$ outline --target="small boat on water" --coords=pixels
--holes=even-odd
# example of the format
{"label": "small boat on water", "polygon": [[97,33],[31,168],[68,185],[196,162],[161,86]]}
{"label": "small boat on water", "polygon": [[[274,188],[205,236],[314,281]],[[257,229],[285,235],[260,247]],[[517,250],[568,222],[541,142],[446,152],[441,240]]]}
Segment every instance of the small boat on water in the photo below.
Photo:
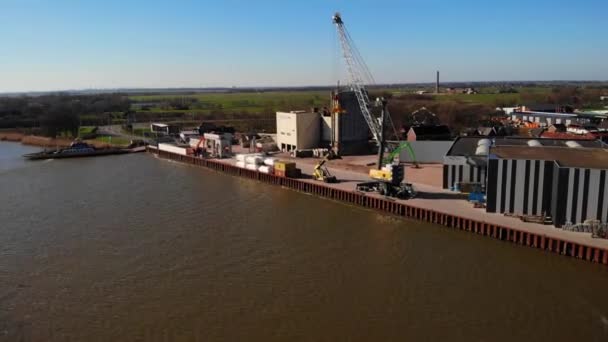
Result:
{"label": "small boat on water", "polygon": [[99,149],[87,143],[78,140],[71,143],[70,147],[60,149],[48,150],[24,155],[24,157],[30,160],[55,159],[67,158],[86,157],[121,154],[140,152],[141,148],[105,148]]}

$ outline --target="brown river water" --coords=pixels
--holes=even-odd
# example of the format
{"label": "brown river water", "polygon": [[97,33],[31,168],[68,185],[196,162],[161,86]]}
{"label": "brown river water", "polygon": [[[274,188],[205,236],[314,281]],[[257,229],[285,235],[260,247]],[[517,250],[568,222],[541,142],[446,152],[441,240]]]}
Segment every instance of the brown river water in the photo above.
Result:
{"label": "brown river water", "polygon": [[31,162],[22,160],[20,155],[36,149],[12,143],[0,143],[0,341],[608,341],[608,267],[555,255],[433,225],[404,220],[291,191],[155,158],[148,154]]}

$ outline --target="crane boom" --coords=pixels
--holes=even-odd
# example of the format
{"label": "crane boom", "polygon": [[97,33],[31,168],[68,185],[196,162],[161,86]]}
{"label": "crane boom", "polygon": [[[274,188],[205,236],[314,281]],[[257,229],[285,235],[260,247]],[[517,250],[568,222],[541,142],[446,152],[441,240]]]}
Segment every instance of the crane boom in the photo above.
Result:
{"label": "crane boom", "polygon": [[360,108],[364,118],[377,144],[381,146],[381,128],[379,123],[371,114],[369,97],[365,88],[365,82],[373,82],[373,77],[355,46],[345,26],[340,14],[336,13],[333,17],[333,22],[336,26],[342,49],[343,56],[349,76],[350,85],[356,96]]}

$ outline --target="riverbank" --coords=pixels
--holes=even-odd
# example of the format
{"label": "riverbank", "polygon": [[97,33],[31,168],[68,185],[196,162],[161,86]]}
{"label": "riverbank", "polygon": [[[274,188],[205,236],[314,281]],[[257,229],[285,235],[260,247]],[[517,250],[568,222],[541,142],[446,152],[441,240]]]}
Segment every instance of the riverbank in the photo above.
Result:
{"label": "riverbank", "polygon": [[[36,146],[43,147],[69,147],[73,140],[64,138],[53,138],[33,135],[29,135],[19,132],[0,132],[0,141],[4,141],[19,142],[26,145]],[[113,147],[113,145],[108,143],[101,142],[94,140],[84,140],[88,143],[93,145],[97,148],[104,148]]]}
{"label": "riverbank", "polygon": [[[608,240],[600,239],[593,239],[590,235],[566,231],[539,224],[522,222],[515,218],[492,214],[471,208],[468,202],[454,199],[445,192],[429,186],[416,187],[422,194],[417,198],[405,201],[392,199],[375,194],[362,193],[355,191],[354,185],[362,180],[363,176],[353,173],[341,172],[345,177],[338,175],[338,179],[349,180],[334,184],[320,183],[311,179],[298,179],[284,178],[236,167],[233,160],[208,160],[175,154],[148,147],[148,152],[156,153],[159,157],[204,167],[232,175],[248,178],[339,201],[399,216],[440,225],[447,227],[471,232],[493,238],[585,260],[608,265]],[[335,174],[340,171],[330,170]],[[304,173],[309,171],[303,168]]]}

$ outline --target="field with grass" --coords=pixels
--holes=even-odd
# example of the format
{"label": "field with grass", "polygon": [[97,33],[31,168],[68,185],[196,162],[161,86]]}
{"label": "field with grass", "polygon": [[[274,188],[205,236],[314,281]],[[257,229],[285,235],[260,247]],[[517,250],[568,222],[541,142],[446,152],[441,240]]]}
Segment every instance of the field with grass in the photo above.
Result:
{"label": "field with grass", "polygon": [[521,94],[517,93],[504,93],[500,94],[496,93],[480,93],[476,94],[449,94],[435,95],[433,96],[434,100],[441,102],[460,102],[474,104],[497,105],[504,103],[505,106],[510,106],[521,103]]}
{"label": "field with grass", "polygon": [[126,138],[115,136],[109,136],[106,135],[102,136],[97,136],[94,140],[98,142],[104,143],[116,146],[127,146],[130,144],[130,140]]}
{"label": "field with grass", "polygon": [[[137,108],[137,103],[151,103],[156,104],[149,110],[155,112],[161,112],[184,113],[188,112],[209,113],[220,110],[225,112],[234,113],[261,113],[267,111],[274,111],[302,109],[305,110],[311,107],[328,105],[329,99],[329,92],[321,91],[290,91],[272,92],[267,92],[220,93],[210,93],[187,95],[151,95],[129,96]],[[189,109],[173,108],[168,108],[162,104],[180,103],[180,101],[189,105]]]}
{"label": "field with grass", "polygon": [[[252,114],[273,113],[277,111],[307,110],[313,107],[323,107],[329,105],[330,97],[329,91],[269,91],[267,92],[216,93],[191,94],[185,95],[176,94],[166,95],[147,95],[129,96],[133,103],[133,108],[139,113],[143,112],[154,113],[167,116],[192,113],[197,114],[210,114],[220,112],[226,115],[235,114]],[[489,87],[478,89],[479,94],[454,94],[426,95],[439,102],[462,102],[476,104],[492,105],[503,102],[515,104],[520,104],[522,100],[522,94],[533,95],[550,94],[551,88],[547,87],[527,87],[519,89],[517,93],[499,93],[497,88]],[[392,88],[390,89],[373,89],[372,93],[390,94],[394,96],[412,95],[417,88]],[[189,108],[174,108],[171,104],[185,103]],[[148,106],[147,110],[140,110],[142,103]]]}
{"label": "field with grass", "polygon": [[[184,126],[194,126],[203,121],[214,121],[233,126],[239,130],[250,130],[271,132],[275,131],[275,111],[308,110],[314,107],[322,108],[330,105],[330,90],[294,90],[290,91],[230,92],[208,93],[134,95],[129,97],[136,122],[152,122],[156,121],[172,123]],[[497,107],[544,103],[568,103],[577,97],[581,106],[589,99],[599,98],[592,88],[561,87],[556,85],[522,85],[509,87],[487,86],[476,88],[477,94],[447,93],[447,88],[442,88],[442,94],[432,94],[431,85],[423,87],[376,88],[370,89],[370,97],[383,96],[390,98],[389,103],[391,114],[396,124],[411,125],[411,113],[423,106],[436,113],[442,122],[457,128],[468,126],[493,113]],[[420,95],[415,93],[423,89],[428,94]]]}

